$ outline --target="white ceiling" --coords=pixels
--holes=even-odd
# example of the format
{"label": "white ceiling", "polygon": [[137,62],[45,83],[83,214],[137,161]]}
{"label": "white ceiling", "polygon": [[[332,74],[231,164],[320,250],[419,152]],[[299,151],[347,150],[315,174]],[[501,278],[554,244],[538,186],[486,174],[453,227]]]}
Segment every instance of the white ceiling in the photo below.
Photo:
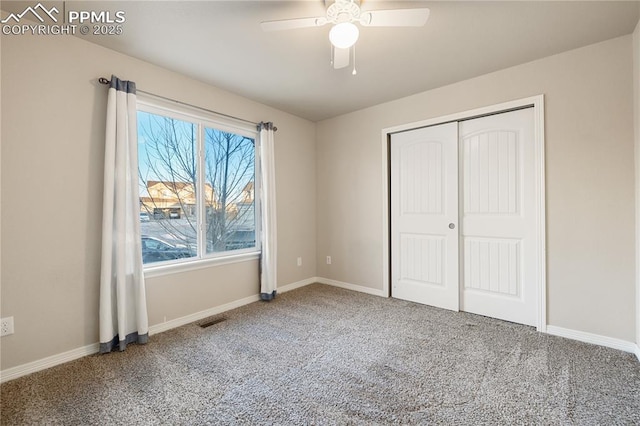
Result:
{"label": "white ceiling", "polygon": [[[93,10],[125,10],[126,18],[123,35],[84,37],[93,42],[314,121],[320,120],[597,42],[632,33],[640,17],[640,1],[497,1],[363,1],[362,10],[428,7],[432,11],[425,28],[362,28],[356,51],[357,76],[351,76],[351,68],[335,70],[330,65],[329,26],[265,33],[260,28],[260,21],[301,17],[324,16],[324,0],[302,1],[177,1],[67,2],[66,8]],[[12,11],[22,7],[14,2],[2,1],[2,9]]]}

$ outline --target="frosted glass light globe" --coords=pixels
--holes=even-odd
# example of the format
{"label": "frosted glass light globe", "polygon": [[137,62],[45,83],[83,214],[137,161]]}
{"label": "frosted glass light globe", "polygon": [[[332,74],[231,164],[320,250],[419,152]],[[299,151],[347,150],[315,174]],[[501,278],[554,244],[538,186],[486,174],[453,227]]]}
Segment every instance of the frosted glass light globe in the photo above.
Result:
{"label": "frosted glass light globe", "polygon": [[330,42],[337,48],[348,48],[354,45],[358,39],[359,35],[359,31],[357,26],[352,23],[348,22],[344,22],[336,25],[331,29],[329,34]]}

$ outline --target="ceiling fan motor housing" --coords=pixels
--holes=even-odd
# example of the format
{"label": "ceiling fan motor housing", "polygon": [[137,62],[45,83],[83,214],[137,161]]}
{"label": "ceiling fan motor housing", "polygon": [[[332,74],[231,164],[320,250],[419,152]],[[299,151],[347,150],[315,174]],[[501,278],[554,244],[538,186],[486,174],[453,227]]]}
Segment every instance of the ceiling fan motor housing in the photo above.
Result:
{"label": "ceiling fan motor housing", "polygon": [[327,8],[327,21],[336,24],[346,22],[357,22],[360,18],[360,8],[357,2],[349,0],[337,0]]}

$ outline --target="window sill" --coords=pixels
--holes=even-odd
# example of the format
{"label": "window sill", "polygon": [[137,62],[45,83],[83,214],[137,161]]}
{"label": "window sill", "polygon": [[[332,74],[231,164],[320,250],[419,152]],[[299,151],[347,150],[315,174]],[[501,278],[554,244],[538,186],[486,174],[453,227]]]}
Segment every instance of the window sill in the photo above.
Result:
{"label": "window sill", "polygon": [[186,272],[213,267],[255,260],[259,259],[261,254],[258,250],[253,252],[236,254],[232,255],[202,259],[162,265],[144,267],[144,275],[145,279]]}

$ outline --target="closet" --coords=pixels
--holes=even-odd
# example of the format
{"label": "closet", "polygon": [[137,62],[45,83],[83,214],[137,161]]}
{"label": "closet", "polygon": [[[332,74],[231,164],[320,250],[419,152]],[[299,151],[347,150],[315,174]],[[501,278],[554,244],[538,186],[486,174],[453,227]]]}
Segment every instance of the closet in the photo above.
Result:
{"label": "closet", "polygon": [[533,326],[538,323],[538,290],[541,259],[538,216],[541,201],[538,180],[533,106],[522,109],[394,133],[390,140],[391,296],[452,310],[460,310]]}

